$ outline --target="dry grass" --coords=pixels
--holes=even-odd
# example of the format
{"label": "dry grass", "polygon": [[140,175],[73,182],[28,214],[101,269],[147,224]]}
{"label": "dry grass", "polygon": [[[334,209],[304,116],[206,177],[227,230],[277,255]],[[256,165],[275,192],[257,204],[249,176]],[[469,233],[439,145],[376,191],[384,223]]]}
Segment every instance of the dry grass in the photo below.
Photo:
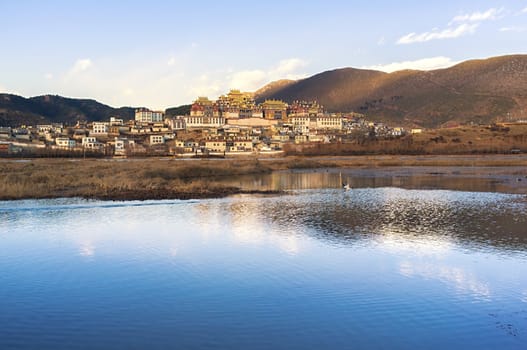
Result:
{"label": "dry grass", "polygon": [[429,166],[527,166],[527,155],[487,155],[483,156],[465,155],[443,155],[418,156],[380,155],[376,156],[317,157],[289,157],[258,160],[254,158],[242,159],[202,160],[179,160],[151,158],[147,159],[134,159],[125,161],[112,159],[106,160],[33,159],[26,162],[8,161],[0,161],[0,199],[75,197],[115,199],[197,198],[222,196],[242,191],[239,189],[226,186],[221,181],[230,176],[268,173],[275,170],[345,167]]}
{"label": "dry grass", "polygon": [[287,155],[305,155],[310,156],[333,155],[431,155],[502,154],[510,153],[513,148],[527,154],[527,125],[515,125],[502,127],[488,127],[472,126],[425,131],[421,134],[409,135],[398,139],[384,140],[366,140],[348,143],[288,145],[285,149]]}
{"label": "dry grass", "polygon": [[28,162],[0,162],[0,199],[67,197],[85,197],[108,198],[132,197],[136,199],[149,198],[190,198],[192,193],[197,197],[203,197],[235,191],[235,189],[222,186],[218,180],[227,175],[238,175],[269,172],[270,168],[254,160],[245,160],[224,162],[202,161],[176,161],[155,159],[124,161],[85,160],[74,161],[53,159],[49,160],[38,159]]}

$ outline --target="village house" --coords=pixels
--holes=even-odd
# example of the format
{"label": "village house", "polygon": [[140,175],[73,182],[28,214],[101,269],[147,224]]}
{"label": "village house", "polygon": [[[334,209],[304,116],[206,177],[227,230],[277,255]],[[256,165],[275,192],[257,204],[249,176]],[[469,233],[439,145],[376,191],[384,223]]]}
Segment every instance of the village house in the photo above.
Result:
{"label": "village house", "polygon": [[296,136],[295,134],[294,140],[295,144],[305,143],[309,141],[309,136],[305,134],[297,134]]}
{"label": "village house", "polygon": [[163,122],[164,118],[164,113],[160,111],[153,111],[149,109],[145,108],[140,108],[135,110],[135,121],[137,122],[146,123],[150,123]]}
{"label": "village house", "polygon": [[135,141],[124,138],[118,138],[116,137],[114,141],[114,154],[117,156],[124,156],[131,152],[135,149]]}
{"label": "village house", "polygon": [[67,137],[57,137],[55,140],[55,142],[56,146],[60,148],[71,149],[76,147],[76,143],[75,140],[73,140]]}
{"label": "village house", "polygon": [[290,136],[288,133],[277,133],[279,134],[275,134],[271,136],[272,141],[279,142],[289,142],[291,137]]}
{"label": "village house", "polygon": [[97,141],[96,137],[83,137],[82,140],[82,144],[81,144],[84,149],[96,150],[99,151],[103,149],[104,148],[104,144]]}
{"label": "village house", "polygon": [[158,145],[163,144],[165,143],[165,139],[163,135],[149,135],[149,144],[152,145]]}
{"label": "village house", "polygon": [[192,153],[194,152],[196,147],[198,147],[198,144],[192,140],[182,141],[184,140],[175,140],[174,142],[174,146],[178,152],[176,153]]}
{"label": "village house", "polygon": [[12,135],[15,139],[23,141],[32,141],[33,139],[33,137],[31,133],[27,128],[23,127],[21,128],[16,128],[12,130]]}
{"label": "village house", "polygon": [[109,123],[105,122],[93,122],[92,125],[92,130],[90,131],[90,135],[104,135],[108,134],[109,130]]}
{"label": "village house", "polygon": [[391,136],[397,137],[402,136],[405,134],[405,130],[401,127],[396,127],[392,129],[391,130]]}
{"label": "village house", "polygon": [[316,124],[315,129],[320,130],[327,130],[340,131],[342,130],[343,122],[342,117],[329,116],[325,116],[321,115],[316,117]]}
{"label": "village house", "polygon": [[225,118],[221,117],[198,116],[185,116],[184,118],[185,124],[187,129],[198,128],[217,128],[225,125]]}
{"label": "village house", "polygon": [[8,139],[12,138],[12,128],[10,127],[0,127],[0,139]]}
{"label": "village house", "polygon": [[166,119],[165,121],[170,129],[173,130],[185,130],[186,128],[185,118],[182,116],[176,116],[178,117]]}
{"label": "village house", "polygon": [[205,148],[205,149],[211,152],[224,153],[226,150],[226,141],[222,140],[208,140],[204,142]]}
{"label": "village house", "polygon": [[289,118],[290,123],[293,125],[293,130],[298,133],[302,133],[305,134],[311,131],[320,130],[325,130],[342,131],[343,121],[341,117],[336,117],[320,115],[316,116],[304,116],[294,116]]}
{"label": "village house", "polygon": [[114,117],[110,117],[110,120],[109,125],[112,126],[123,126],[124,124],[124,120],[119,118]]}
{"label": "village house", "polygon": [[330,141],[330,137],[329,135],[319,134],[310,134],[308,140],[311,143],[329,143]]}
{"label": "village house", "polygon": [[229,152],[248,152],[253,150],[253,144],[251,140],[235,140],[233,141],[227,141],[226,144],[228,153]]}
{"label": "village house", "polygon": [[70,136],[75,140],[81,140],[89,134],[89,130],[84,128],[76,128],[73,130],[73,134]]}

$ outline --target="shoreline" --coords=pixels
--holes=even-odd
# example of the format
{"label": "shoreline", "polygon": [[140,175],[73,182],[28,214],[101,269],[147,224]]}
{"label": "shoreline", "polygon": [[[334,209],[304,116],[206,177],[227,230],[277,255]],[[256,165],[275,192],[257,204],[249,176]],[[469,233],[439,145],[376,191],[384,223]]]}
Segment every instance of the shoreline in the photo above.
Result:
{"label": "shoreline", "polygon": [[472,170],[479,173],[479,177],[492,180],[499,174],[507,174],[510,178],[514,177],[522,187],[527,185],[527,155],[490,155],[486,156],[376,156],[298,157],[229,159],[200,159],[184,160],[168,158],[126,159],[50,159],[0,160],[0,200],[60,198],[78,197],[88,199],[115,200],[197,199],[220,198],[240,194],[250,194],[273,195],[285,193],[281,190],[256,188],[248,190],[242,186],[235,186],[224,184],[226,179],[249,175],[265,175],[278,171],[321,171],[318,169],[331,169],[335,171],[366,172],[375,177],[400,176],[399,172],[403,169],[413,175],[433,175],[459,178],[459,169]]}

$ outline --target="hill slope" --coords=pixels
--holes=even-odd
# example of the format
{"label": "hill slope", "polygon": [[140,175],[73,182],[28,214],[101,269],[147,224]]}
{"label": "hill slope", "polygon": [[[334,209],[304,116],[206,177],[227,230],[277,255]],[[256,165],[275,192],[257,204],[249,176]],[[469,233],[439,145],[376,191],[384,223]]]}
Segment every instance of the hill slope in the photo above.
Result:
{"label": "hill slope", "polygon": [[487,122],[509,115],[527,117],[527,55],[510,55],[481,60],[466,61],[450,68],[430,71],[416,71],[408,70],[391,73],[350,68],[340,69],[324,72],[271,91],[256,94],[256,98],[260,101],[268,98],[279,99],[289,102],[296,100],[319,100],[330,112],[353,111],[363,113],[372,119],[407,125],[418,125],[426,127],[434,127],[450,123],[475,122]]}
{"label": "hill slope", "polygon": [[125,119],[134,119],[134,108],[128,107],[114,108],[90,99],[76,99],[50,95],[27,98],[10,94],[0,94],[0,126],[18,126],[22,124],[39,124],[53,122],[61,122],[69,124],[73,124],[80,120],[97,121],[109,119],[110,116],[119,116]]}

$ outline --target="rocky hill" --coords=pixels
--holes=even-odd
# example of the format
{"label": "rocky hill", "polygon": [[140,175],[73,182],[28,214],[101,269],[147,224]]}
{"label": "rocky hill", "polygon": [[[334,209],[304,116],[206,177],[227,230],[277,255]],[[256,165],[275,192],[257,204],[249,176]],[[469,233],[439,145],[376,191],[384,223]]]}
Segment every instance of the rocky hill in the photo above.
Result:
{"label": "rocky hill", "polygon": [[387,73],[378,71],[348,68],[327,71],[283,86],[277,89],[261,89],[256,94],[257,100],[271,99],[279,99],[289,102],[296,100],[317,100],[332,112],[353,111],[365,114],[369,119],[380,120],[405,125],[415,125],[429,127],[470,122],[489,122],[509,116],[527,118],[527,55],[510,55],[481,60],[470,60],[449,68],[429,71],[417,71],[409,70]]}

